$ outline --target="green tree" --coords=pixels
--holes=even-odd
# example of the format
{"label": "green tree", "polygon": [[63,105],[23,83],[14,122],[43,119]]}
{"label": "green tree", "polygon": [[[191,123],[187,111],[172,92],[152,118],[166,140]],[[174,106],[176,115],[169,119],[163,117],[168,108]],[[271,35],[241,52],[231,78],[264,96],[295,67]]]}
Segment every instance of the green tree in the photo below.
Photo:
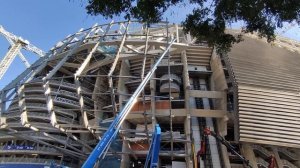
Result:
{"label": "green tree", "polygon": [[257,32],[260,37],[266,37],[269,43],[275,39],[275,30],[282,27],[284,22],[291,22],[296,21],[299,25],[300,21],[300,0],[88,0],[87,13],[93,15],[101,15],[107,18],[123,15],[125,19],[137,19],[143,21],[143,22],[154,23],[161,21],[164,13],[167,9],[180,4],[191,5],[196,6],[193,10],[191,14],[187,15],[186,19],[182,23],[185,32],[190,32],[195,38],[196,36],[198,42],[205,41],[211,46],[215,46],[218,53],[230,51],[232,44],[241,41],[241,35],[237,36],[234,36],[225,32],[226,26],[239,21],[243,22],[245,26],[241,29],[243,33],[249,33]]}

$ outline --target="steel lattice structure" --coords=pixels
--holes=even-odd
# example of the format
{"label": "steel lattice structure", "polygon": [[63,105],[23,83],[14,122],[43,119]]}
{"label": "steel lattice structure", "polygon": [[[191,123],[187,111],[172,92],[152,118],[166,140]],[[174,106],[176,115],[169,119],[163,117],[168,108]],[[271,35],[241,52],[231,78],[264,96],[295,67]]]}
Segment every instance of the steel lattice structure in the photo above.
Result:
{"label": "steel lattice structure", "polygon": [[10,44],[11,45],[10,48],[0,63],[0,80],[10,66],[16,56],[18,55],[21,59],[27,68],[31,67],[30,66],[30,64],[20,50],[23,48],[24,49],[34,53],[40,57],[43,57],[45,54],[45,52],[35,46],[31,44],[30,44],[28,40],[25,40],[20,37],[18,37],[15,35],[7,31],[0,25],[0,34],[4,36]]}
{"label": "steel lattice structure", "polygon": [[[112,22],[107,24],[95,25],[90,28],[82,29],[59,42],[49,51],[0,91],[1,100],[0,145],[0,164],[37,164],[41,166],[54,164],[78,167],[84,162],[112,121],[130,99],[137,88],[162,54],[170,47],[165,58],[161,61],[140,95],[134,101],[134,105],[122,123],[121,128],[110,148],[104,155],[107,159],[97,165],[101,167],[141,167],[146,159],[153,130],[156,124],[161,124],[161,147],[159,155],[159,166],[188,167],[206,166],[215,168],[241,166],[241,162],[232,156],[226,149],[213,138],[207,138],[208,147],[205,160],[199,159],[197,155],[203,140],[203,128],[207,126],[240,147],[240,151],[250,162],[253,167],[268,166],[267,158],[274,154],[280,166],[299,166],[299,143],[295,141],[296,137],[290,133],[281,133],[289,135],[279,141],[277,132],[265,133],[269,129],[288,130],[291,126],[296,136],[300,131],[292,116],[298,119],[297,105],[293,104],[300,99],[294,92],[300,79],[294,75],[300,69],[294,66],[299,62],[287,60],[277,53],[283,52],[291,59],[297,58],[298,53],[285,50],[299,51],[298,43],[279,38],[274,47],[277,52],[272,54],[278,59],[283,59],[282,68],[274,68],[280,61],[273,61],[266,53],[265,57],[253,56],[253,61],[247,54],[251,54],[245,46],[252,44],[250,48],[257,55],[262,55],[269,46],[254,35],[247,35],[243,46],[235,46],[230,54],[220,56],[215,53],[214,49],[205,43],[196,43],[196,39],[185,33],[180,26],[161,23],[150,25],[134,21]],[[282,89],[283,73],[288,73],[291,79],[289,90]],[[257,121],[262,123],[265,120],[277,121],[263,125],[257,128],[252,125]],[[275,101],[284,101],[280,105],[282,113],[276,109]],[[272,77],[272,70],[278,74],[278,80]],[[267,59],[272,66],[263,64]],[[294,122],[296,126],[287,123],[287,121]],[[20,45],[14,41],[17,50]],[[281,129],[273,124],[283,125]],[[260,98],[254,100],[253,94]],[[289,72],[289,67],[296,72]],[[282,141],[290,141],[287,145]],[[175,39],[171,46],[171,39]],[[266,79],[259,79],[260,75]],[[275,115],[282,114],[281,118]]]}

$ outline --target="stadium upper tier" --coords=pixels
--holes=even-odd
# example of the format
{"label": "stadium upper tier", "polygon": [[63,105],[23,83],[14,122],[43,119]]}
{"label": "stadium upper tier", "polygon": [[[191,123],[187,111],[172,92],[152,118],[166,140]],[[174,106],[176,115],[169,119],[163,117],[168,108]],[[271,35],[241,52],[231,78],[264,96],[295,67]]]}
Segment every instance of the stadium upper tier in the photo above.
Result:
{"label": "stadium upper tier", "polygon": [[[113,119],[128,100],[161,54],[165,51],[171,39],[176,39],[168,53],[168,57],[162,60],[148,84],[127,117],[113,146],[108,152],[107,156],[119,156],[111,160],[119,163],[120,168],[138,164],[144,162],[154,124],[159,123],[162,129],[162,147],[160,153],[160,166],[167,166],[176,162],[183,162],[188,167],[192,167],[199,149],[203,127],[209,125],[230,141],[239,145],[241,153],[255,165],[268,167],[267,158],[275,154],[279,156],[281,166],[292,167],[299,164],[299,151],[300,119],[299,114],[300,66],[299,43],[281,37],[271,45],[253,35],[246,34],[243,42],[234,45],[231,52],[225,55],[217,55],[213,47],[208,46],[205,42],[198,42],[190,35],[184,33],[182,27],[165,23],[147,25],[139,22],[113,22],[80,30],[60,41],[43,56],[0,91],[1,118],[0,123],[0,165],[14,166],[23,164],[40,167],[54,165],[65,165],[71,167],[79,167],[95,146]],[[240,160],[235,159],[222,145],[218,146],[218,142],[209,139],[210,163],[203,163],[228,167],[241,166]],[[239,34],[236,30],[228,30],[233,34]]]}

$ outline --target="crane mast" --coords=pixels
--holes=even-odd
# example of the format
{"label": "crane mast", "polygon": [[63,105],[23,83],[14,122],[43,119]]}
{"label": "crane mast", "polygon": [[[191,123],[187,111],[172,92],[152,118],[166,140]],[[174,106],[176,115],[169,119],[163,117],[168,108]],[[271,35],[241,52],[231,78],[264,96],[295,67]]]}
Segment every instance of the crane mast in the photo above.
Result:
{"label": "crane mast", "polygon": [[36,54],[37,56],[42,57],[45,55],[45,52],[37,47],[31,44],[30,43],[29,41],[15,35],[11,33],[6,30],[0,25],[0,34],[4,36],[10,44],[10,47],[8,51],[0,63],[0,79],[3,77],[6,72],[16,56],[18,55],[27,68],[30,67],[30,64],[25,57],[21,52],[21,50],[22,48],[26,50]]}

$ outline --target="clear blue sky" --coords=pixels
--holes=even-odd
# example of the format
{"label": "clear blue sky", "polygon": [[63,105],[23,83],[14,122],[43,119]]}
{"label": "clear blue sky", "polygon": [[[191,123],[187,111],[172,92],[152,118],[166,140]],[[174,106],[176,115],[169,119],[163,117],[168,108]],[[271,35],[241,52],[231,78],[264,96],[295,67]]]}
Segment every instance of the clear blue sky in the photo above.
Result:
{"label": "clear blue sky", "polygon": [[[0,11],[0,24],[7,30],[30,41],[33,44],[45,51],[47,51],[60,40],[61,40],[69,34],[71,34],[77,31],[81,28],[91,27],[95,22],[102,23],[107,22],[101,17],[93,17],[86,14],[84,6],[80,0],[14,0],[1,0]],[[25,66],[18,57],[13,63],[13,65],[6,74],[0,81],[0,89],[25,69]],[[9,45],[3,36],[0,36],[0,57],[3,58]],[[22,49],[24,55],[29,56],[32,63],[37,57],[23,50]]]}
{"label": "clear blue sky", "polygon": [[[90,27],[96,23],[105,23],[109,22],[100,16],[94,17],[86,14],[85,6],[86,0],[1,0],[0,9],[0,24],[7,30],[30,41],[33,44],[45,51],[47,51],[60,40],[70,34],[72,34],[82,28]],[[13,63],[13,66],[9,69],[5,76],[0,80],[0,89],[2,88],[19,74],[25,70],[25,66],[18,57]],[[188,13],[192,11],[191,7],[182,7],[175,8],[167,12],[165,16],[167,17],[170,22],[180,23]],[[3,58],[9,46],[8,42],[0,35],[0,58]],[[290,37],[300,40],[298,32],[300,28],[294,28],[284,34]],[[33,62],[37,57],[25,51],[21,52],[29,58],[30,62]],[[123,20],[123,18],[114,18],[114,20]]]}

